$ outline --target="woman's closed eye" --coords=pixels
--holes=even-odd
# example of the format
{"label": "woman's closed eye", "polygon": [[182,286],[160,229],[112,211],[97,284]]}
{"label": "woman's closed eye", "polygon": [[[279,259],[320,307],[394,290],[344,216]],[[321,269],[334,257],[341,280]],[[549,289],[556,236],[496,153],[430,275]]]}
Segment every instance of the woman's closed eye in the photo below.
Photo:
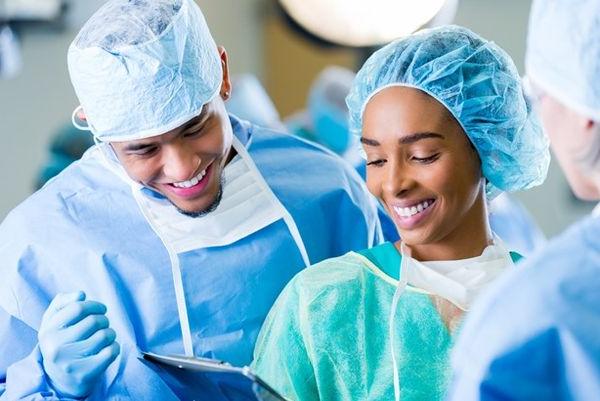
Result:
{"label": "woman's closed eye", "polygon": [[377,167],[381,167],[386,161],[385,159],[372,159],[374,160],[367,161],[366,165],[369,166]]}
{"label": "woman's closed eye", "polygon": [[421,157],[413,156],[412,159],[413,160],[418,163],[423,164],[428,164],[432,163],[438,159],[440,155],[441,154],[437,153],[430,156],[425,157]]}

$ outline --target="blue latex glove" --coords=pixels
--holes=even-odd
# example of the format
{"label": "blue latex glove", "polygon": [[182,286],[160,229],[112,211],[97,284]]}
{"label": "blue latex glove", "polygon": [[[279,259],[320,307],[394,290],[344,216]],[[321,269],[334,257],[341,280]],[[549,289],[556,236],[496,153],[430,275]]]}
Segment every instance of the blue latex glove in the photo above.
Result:
{"label": "blue latex glove", "polygon": [[98,302],[86,300],[86,294],[80,291],[75,293],[59,294],[55,297],[44,314],[38,336],[40,348],[43,359],[43,367],[53,386],[63,397],[82,398],[89,395],[98,379],[119,354],[121,348],[115,341],[116,335],[115,331],[109,327],[109,320],[105,315],[107,307]]}

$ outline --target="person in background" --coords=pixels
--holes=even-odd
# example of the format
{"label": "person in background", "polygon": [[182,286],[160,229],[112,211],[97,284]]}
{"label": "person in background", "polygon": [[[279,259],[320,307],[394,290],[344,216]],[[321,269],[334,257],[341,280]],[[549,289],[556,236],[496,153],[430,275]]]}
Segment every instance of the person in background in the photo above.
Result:
{"label": "person in background", "polygon": [[226,105],[227,110],[241,119],[244,119],[262,127],[269,128],[281,132],[285,132],[286,128],[282,122],[278,112],[269,95],[256,76],[248,73],[232,75],[232,85],[236,90],[232,94]]}
{"label": "person in background", "polygon": [[[494,400],[528,401],[545,400],[586,401],[598,399],[600,392],[600,260],[600,217],[592,214],[550,241],[547,246],[526,261],[522,267],[499,282],[478,304],[465,324],[453,357],[454,379],[449,400],[456,401]],[[530,18],[525,66],[531,96],[547,133],[555,155],[574,193],[583,200],[600,200],[600,2],[593,0],[533,0]]]}
{"label": "person in background", "polygon": [[318,143],[336,153],[354,167],[364,179],[366,172],[366,167],[364,159],[361,155],[361,148],[357,138],[350,133],[348,123],[348,109],[345,103],[345,99],[349,92],[355,77],[355,73],[348,69],[337,66],[328,66],[320,72],[311,85],[307,100],[306,109],[288,117],[283,121],[290,132],[302,138]]}
{"label": "person in background", "polygon": [[300,272],[285,288],[269,314],[257,342],[253,366],[258,374],[289,400],[441,400],[446,392],[450,372],[449,354],[460,319],[489,284],[512,267],[521,256],[509,250],[489,227],[487,201],[502,191],[520,191],[542,183],[546,175],[549,162],[548,143],[525,98],[516,66],[502,49],[465,28],[451,26],[423,31],[392,43],[373,53],[357,75],[347,100],[350,113],[350,131],[359,136],[367,157],[367,187],[381,202],[395,223],[402,240],[328,259]]}
{"label": "person in background", "polygon": [[504,192],[489,202],[489,214],[490,224],[494,232],[514,250],[525,256],[529,255],[546,244],[546,237],[524,205],[512,194]]}
{"label": "person in background", "polygon": [[93,136],[79,130],[70,122],[62,127],[52,136],[45,162],[39,170],[35,182],[35,190],[42,188],[44,184],[57,175],[72,163],[80,159],[87,150],[94,145]]}
{"label": "person in background", "polygon": [[97,144],[9,214],[0,226],[0,399],[14,400],[92,399],[97,400],[176,400],[193,398],[139,359],[139,351],[216,358],[238,365],[250,364],[257,334],[272,304],[287,282],[307,264],[379,243],[381,236],[375,203],[354,171],[333,154],[298,138],[255,126],[227,113],[224,104],[232,92],[226,51],[215,44],[199,7],[193,0],[108,0],[83,27],[68,50],[69,75],[82,106],[73,113],[76,124],[92,133]]}

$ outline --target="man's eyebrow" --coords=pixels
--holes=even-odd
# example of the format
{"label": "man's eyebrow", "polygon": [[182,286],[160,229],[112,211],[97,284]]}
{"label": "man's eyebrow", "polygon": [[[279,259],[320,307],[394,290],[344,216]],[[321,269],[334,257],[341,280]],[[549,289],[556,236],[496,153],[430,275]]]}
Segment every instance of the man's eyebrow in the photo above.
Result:
{"label": "man's eyebrow", "polygon": [[[186,123],[181,130],[180,133],[184,133],[191,128],[196,125],[202,122],[205,118],[207,114],[207,109],[206,104],[202,109],[199,115],[195,117]],[[150,142],[146,143],[132,143],[125,146],[124,150],[128,152],[134,152],[138,151],[143,150],[156,144],[155,142]]]}
{"label": "man's eyebrow", "polygon": [[208,111],[208,107],[205,106],[207,105],[204,105],[199,115],[195,117],[187,123],[185,125],[181,132],[184,132],[190,128],[200,123],[204,120],[206,116]]}
{"label": "man's eyebrow", "polygon": [[151,142],[147,143],[132,143],[125,146],[124,151],[129,152],[133,152],[140,151],[155,145],[155,143],[154,142]]}
{"label": "man's eyebrow", "polygon": [[[421,133],[416,133],[405,136],[399,139],[399,144],[411,144],[419,141],[425,139],[436,138],[441,139],[445,139],[443,135],[437,133],[431,132],[419,132]],[[360,140],[361,143],[370,146],[380,146],[379,142],[375,140],[363,137],[361,137]]]}

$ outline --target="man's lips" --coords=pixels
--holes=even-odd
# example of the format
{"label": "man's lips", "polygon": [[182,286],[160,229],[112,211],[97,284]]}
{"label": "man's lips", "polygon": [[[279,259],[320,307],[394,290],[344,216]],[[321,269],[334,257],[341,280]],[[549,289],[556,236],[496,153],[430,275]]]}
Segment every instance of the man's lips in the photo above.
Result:
{"label": "man's lips", "polygon": [[211,180],[214,163],[211,163],[204,171],[200,171],[195,177],[190,180],[183,182],[162,184],[162,188],[180,198],[193,198],[199,196],[206,188]]}

